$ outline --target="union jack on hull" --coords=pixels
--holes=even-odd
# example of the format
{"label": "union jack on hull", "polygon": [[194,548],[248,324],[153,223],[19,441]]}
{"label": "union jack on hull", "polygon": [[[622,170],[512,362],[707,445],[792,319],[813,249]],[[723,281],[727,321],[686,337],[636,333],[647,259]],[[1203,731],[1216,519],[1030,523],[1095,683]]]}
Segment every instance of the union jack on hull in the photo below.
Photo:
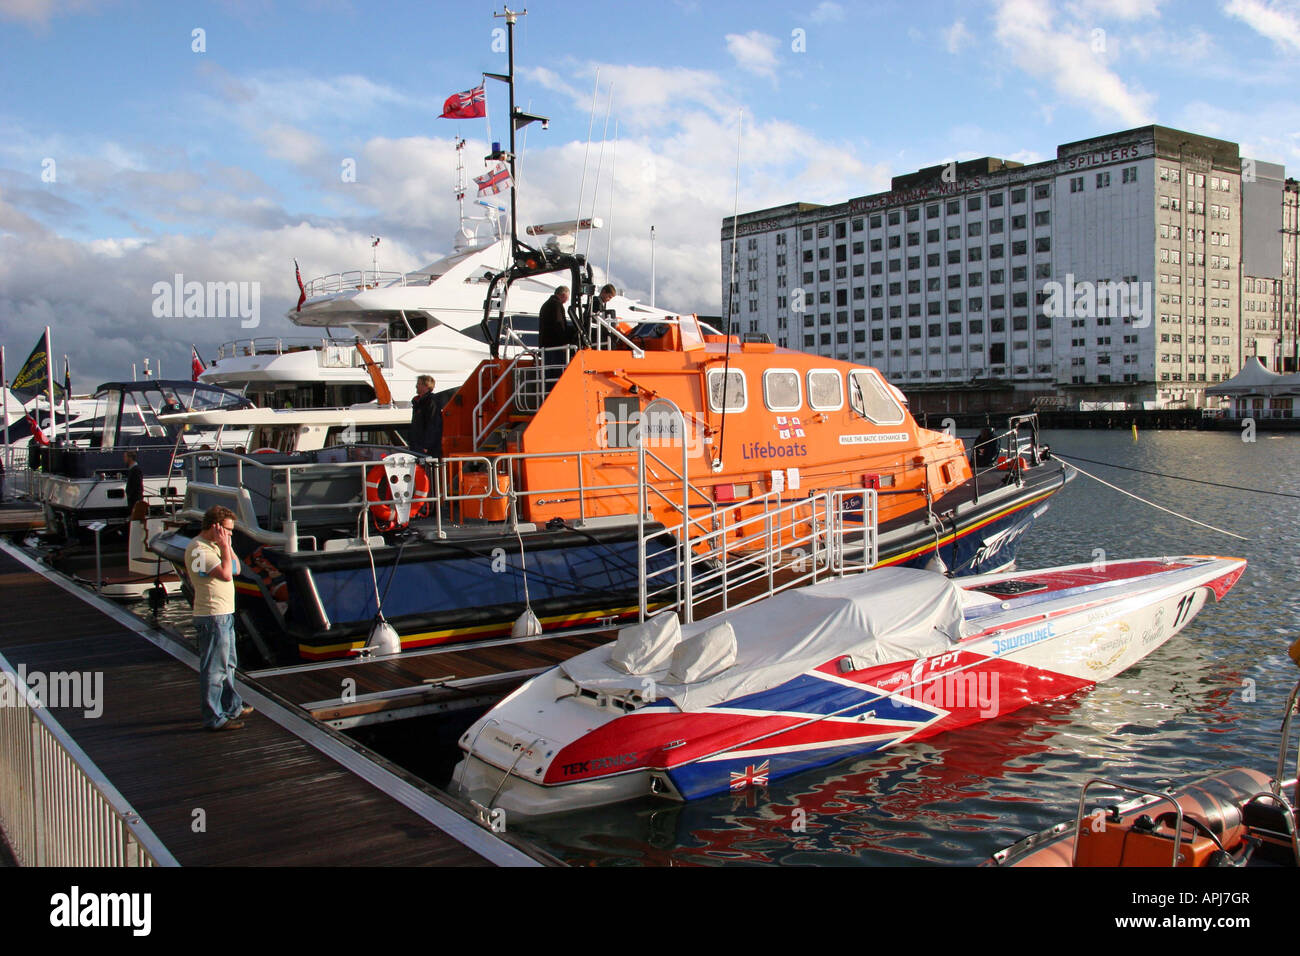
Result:
{"label": "union jack on hull", "polygon": [[[460,738],[465,755],[453,777],[467,792],[521,816],[542,815],[652,795],[687,800],[762,786],[788,775],[926,738],[1089,688],[1137,663],[1187,625],[1210,598],[1221,599],[1245,570],[1244,559],[1205,556],[1119,561],[953,579],[928,571],[890,567],[782,593],[683,628],[670,613],[622,632],[618,643],[593,649],[532,680],[483,717]],[[702,673],[683,661],[712,661]],[[643,696],[647,680],[656,689],[650,700]]]}
{"label": "union jack on hull", "polygon": [[731,781],[730,789],[739,790],[754,786],[764,786],[768,783],[769,761],[765,761],[756,767],[752,764],[746,766],[742,772],[730,772]]}

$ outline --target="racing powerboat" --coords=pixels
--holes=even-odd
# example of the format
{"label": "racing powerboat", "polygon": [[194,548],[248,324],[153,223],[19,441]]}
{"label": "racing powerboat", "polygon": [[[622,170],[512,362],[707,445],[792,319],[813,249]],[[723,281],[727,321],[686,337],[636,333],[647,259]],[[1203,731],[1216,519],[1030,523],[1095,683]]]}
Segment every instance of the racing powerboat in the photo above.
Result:
{"label": "racing powerboat", "polygon": [[464,754],[453,780],[485,812],[538,816],[647,796],[686,800],[757,786],[801,771],[915,741],[1083,690],[1120,673],[1158,648],[1192,620],[1210,597],[1220,600],[1239,578],[1247,562],[1233,557],[1189,556],[1093,563],[956,580],[924,569],[886,568],[777,594],[688,626],[669,613],[620,630],[617,641],[579,655],[525,683],[468,729],[459,742]]}

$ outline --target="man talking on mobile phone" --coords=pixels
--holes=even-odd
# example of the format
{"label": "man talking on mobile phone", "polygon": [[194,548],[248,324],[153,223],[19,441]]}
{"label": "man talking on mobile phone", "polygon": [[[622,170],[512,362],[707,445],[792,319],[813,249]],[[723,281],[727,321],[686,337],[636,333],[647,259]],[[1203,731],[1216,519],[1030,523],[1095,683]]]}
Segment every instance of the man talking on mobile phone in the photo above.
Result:
{"label": "man talking on mobile phone", "polygon": [[241,567],[231,545],[235,515],[228,509],[220,505],[209,508],[204,514],[201,531],[185,550],[185,567],[194,592],[193,621],[197,632],[200,663],[201,713],[203,729],[211,731],[237,730],[245,726],[241,718],[253,712],[253,707],[244,704],[235,687],[234,674],[237,664],[234,624],[235,598],[234,577]]}

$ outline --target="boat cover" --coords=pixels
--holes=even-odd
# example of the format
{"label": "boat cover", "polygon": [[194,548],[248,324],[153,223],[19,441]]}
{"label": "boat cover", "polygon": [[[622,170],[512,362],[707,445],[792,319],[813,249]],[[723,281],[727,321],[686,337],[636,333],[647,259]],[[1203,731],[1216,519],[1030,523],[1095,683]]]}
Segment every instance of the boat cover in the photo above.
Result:
{"label": "boat cover", "polygon": [[642,674],[664,669],[670,665],[675,648],[679,645],[681,638],[680,622],[674,611],[654,616],[641,623],[621,628],[609,660],[611,665],[618,671],[629,674]]}
{"label": "boat cover", "polygon": [[791,590],[682,629],[683,642],[727,620],[734,631],[737,649],[735,664],[705,679],[690,683],[670,681],[668,669],[629,675],[609,666],[613,644],[594,649],[559,665],[563,673],[583,687],[605,692],[633,691],[643,694],[651,686],[657,698],[669,698],[681,710],[698,710],[780,685],[802,673],[843,655],[852,656],[854,669],[927,657],[944,652],[963,637],[963,591],[949,579],[932,571],[886,567],[848,578]]}
{"label": "boat cover", "polygon": [[667,678],[668,682],[675,684],[694,684],[708,679],[727,670],[734,665],[737,657],[737,643],[730,621],[723,621],[680,643],[674,650]]}

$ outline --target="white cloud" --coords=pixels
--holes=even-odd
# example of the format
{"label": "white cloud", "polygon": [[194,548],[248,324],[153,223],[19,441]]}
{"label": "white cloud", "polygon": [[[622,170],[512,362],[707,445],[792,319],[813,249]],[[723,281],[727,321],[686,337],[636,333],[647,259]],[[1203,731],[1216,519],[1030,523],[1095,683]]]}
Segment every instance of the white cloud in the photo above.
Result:
{"label": "white cloud", "polygon": [[964,47],[970,44],[974,38],[965,25],[964,20],[958,18],[948,29],[941,31],[948,54],[956,54]]}
{"label": "white cloud", "polygon": [[0,18],[23,21],[35,26],[45,26],[53,16],[94,8],[101,0],[0,0]]}
{"label": "white cloud", "polygon": [[[228,130],[224,144],[232,156],[251,151],[287,160],[303,173],[291,179],[298,213],[258,174],[210,157],[207,150],[91,140],[60,144],[59,187],[44,186],[18,152],[0,151],[0,339],[34,341],[45,323],[55,324],[56,351],[69,353],[78,388],[120,376],[147,351],[170,368],[187,368],[190,341],[207,356],[217,343],[252,334],[302,336],[283,315],[296,298],[292,259],[299,258],[305,278],[370,263],[369,234],[382,235],[380,268],[417,269],[449,251],[457,220],[452,188],[456,157],[451,136],[360,137],[348,146],[359,167],[356,183],[340,183],[336,157],[314,176],[304,164],[320,143],[320,111],[271,114],[267,78],[221,77],[222,95],[193,101],[195,123]],[[737,111],[744,103],[715,72],[690,69],[601,65],[602,104],[607,81],[615,85],[614,115],[622,120],[616,163],[610,143],[601,162],[598,144],[591,149],[582,214],[590,214],[597,179],[596,213],[614,227],[591,237],[592,259],[602,268],[609,242],[612,280],[636,297],[649,298],[649,225],[656,225],[657,299],[660,306],[711,315],[721,312],[720,226],[733,209]],[[798,123],[758,118],[745,109],[739,206],[742,212],[798,201],[833,202],[886,189],[897,164],[873,155],[868,143],[828,141]],[[533,129],[521,159],[521,224],[574,217],[586,144]],[[262,291],[262,326],[250,333],[236,322],[153,319],[150,287],[177,272],[201,281],[258,281]],[[534,71],[532,79],[564,94],[576,115],[586,117],[596,63],[576,62],[560,76]],[[464,151],[473,176],[488,144],[472,138]],[[30,133],[9,124],[4,143],[32,143]],[[319,90],[348,88],[336,80],[317,80]]]}
{"label": "white cloud", "polygon": [[839,4],[828,0],[824,0],[808,15],[811,21],[818,24],[840,21],[844,19],[844,10]]}
{"label": "white cloud", "polygon": [[[716,73],[681,67],[649,67],[602,63],[576,64],[564,73],[570,78],[592,79],[599,69],[601,88],[598,105],[602,111],[610,85],[614,88],[613,114],[618,117],[624,129],[653,128],[675,123],[688,110],[699,108],[718,116],[733,114],[738,106],[727,93],[721,78]],[[581,116],[588,116],[592,101],[592,87],[586,83],[571,83],[546,67],[522,70],[527,79],[566,96]]]}
{"label": "white cloud", "polygon": [[776,37],[754,30],[744,34],[728,34],[725,39],[728,51],[740,68],[757,75],[774,78],[777,64],[777,52],[780,42]]}
{"label": "white cloud", "polygon": [[1280,47],[1292,53],[1300,52],[1300,10],[1295,3],[1271,2],[1267,0],[1231,0],[1222,7],[1225,15],[1239,19],[1260,34],[1272,40]]}
{"label": "white cloud", "polygon": [[1218,59],[1211,35],[1201,28],[1195,28],[1185,35],[1174,35],[1163,29],[1114,38],[1122,56],[1131,54],[1145,61],[1156,60],[1166,67],[1178,66],[1187,69],[1198,69],[1212,59]]}
{"label": "white cloud", "polygon": [[1066,4],[1066,8],[1076,19],[1092,25],[1090,21],[1101,20],[1133,20],[1159,17],[1160,13],[1159,7],[1166,0],[1072,0]]}
{"label": "white cloud", "polygon": [[1249,109],[1230,109],[1201,101],[1188,102],[1174,121],[1182,128],[1238,142],[1242,156],[1259,160],[1284,163],[1290,171],[1300,165],[1300,107],[1287,97],[1273,101],[1254,100]]}
{"label": "white cloud", "polygon": [[1153,96],[1131,88],[1093,51],[1091,28],[1077,24],[1061,24],[1059,14],[1047,0],[999,0],[995,18],[997,38],[1023,71],[1047,79],[1061,96],[1090,110],[1095,116],[1108,122],[1119,121],[1132,127],[1151,122]]}

